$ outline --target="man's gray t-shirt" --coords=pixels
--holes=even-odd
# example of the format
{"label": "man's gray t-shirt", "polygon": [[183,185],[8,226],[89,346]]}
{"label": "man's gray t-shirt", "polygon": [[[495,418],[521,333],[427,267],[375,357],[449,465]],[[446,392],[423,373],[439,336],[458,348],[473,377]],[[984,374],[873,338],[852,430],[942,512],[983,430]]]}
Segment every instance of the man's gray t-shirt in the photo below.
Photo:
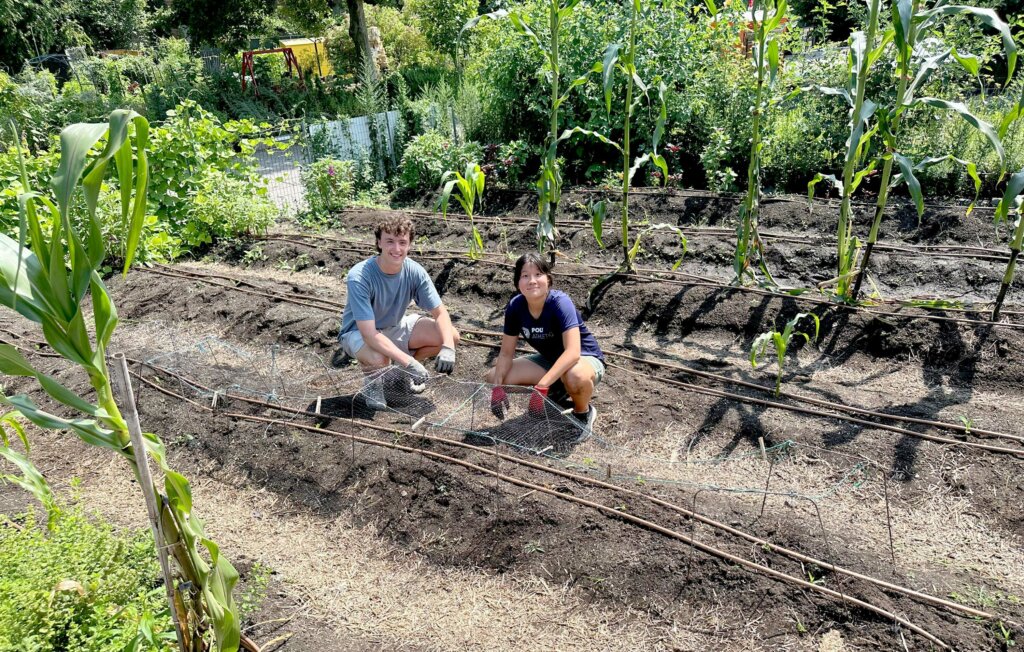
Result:
{"label": "man's gray t-shirt", "polygon": [[399,324],[404,316],[411,301],[424,310],[431,311],[442,303],[430,277],[420,264],[406,258],[400,271],[392,275],[386,274],[380,269],[375,256],[357,264],[350,269],[347,278],[347,297],[339,337],[357,329],[356,321],[373,320],[377,330],[385,330]]}

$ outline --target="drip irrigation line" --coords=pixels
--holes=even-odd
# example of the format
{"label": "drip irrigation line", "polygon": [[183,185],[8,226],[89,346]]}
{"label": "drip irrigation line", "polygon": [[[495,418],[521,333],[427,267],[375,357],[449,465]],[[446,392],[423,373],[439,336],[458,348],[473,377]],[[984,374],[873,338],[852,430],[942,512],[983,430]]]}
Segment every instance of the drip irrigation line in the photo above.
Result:
{"label": "drip irrigation line", "polygon": [[[225,413],[224,417],[272,424],[280,424],[313,432],[330,434],[348,438],[363,444],[379,446],[397,451],[421,455],[429,459],[457,465],[482,474],[494,477],[500,481],[565,501],[593,509],[614,519],[626,521],[638,527],[684,543],[707,554],[783,582],[822,594],[835,600],[855,606],[897,623],[943,649],[951,649],[948,645],[934,635],[904,618],[865,601],[788,574],[698,541],[690,536],[646,519],[605,504],[569,494],[493,470],[477,464],[432,451],[321,428],[269,418],[235,413]],[[390,431],[419,438],[416,433],[392,430]]]}
{"label": "drip irrigation line", "polygon": [[[779,396],[839,411],[845,411],[881,419],[888,419],[927,425],[934,428],[959,431],[968,434],[964,425],[887,414],[853,406],[831,402],[783,390]],[[668,369],[716,381],[774,394],[774,390],[767,386],[722,375],[693,369],[679,365],[641,358],[614,351],[605,351],[605,355],[619,358],[656,367]],[[930,436],[889,425],[862,420],[775,402],[771,402],[772,407],[800,411],[817,416],[834,417],[885,429],[893,429],[897,433],[926,438]],[[620,365],[614,365],[627,371],[650,379],[704,392],[719,392],[715,395],[747,402],[760,400],[670,379],[640,374]],[[971,429],[970,434],[978,434],[990,437],[1024,442],[1024,437],[989,430]],[[462,334],[495,337],[500,337],[502,333],[465,329],[459,329]],[[934,441],[947,442],[990,449],[987,445],[935,437]],[[1024,456],[1024,450],[1007,449],[991,447],[995,451]],[[464,339],[465,343],[480,344],[499,349],[497,344],[479,343],[471,339]]]}
{"label": "drip irrigation line", "polygon": [[[301,429],[314,433],[339,436],[361,443],[414,454],[467,468],[528,489],[589,507],[690,545],[706,553],[726,560],[754,571],[822,593],[834,599],[852,604],[899,623],[931,641],[948,649],[943,642],[898,616],[868,603],[699,542],[692,537],[612,507],[567,494],[457,458],[427,450],[291,421],[224,411],[223,417],[272,424],[278,424]],[[538,464],[464,443],[391,427],[385,427],[359,419],[342,417],[332,418],[385,433],[456,446],[570,479],[578,482],[643,499],[805,563],[810,563],[925,602],[977,617],[992,620],[995,615],[924,594],[840,567],[788,549],[663,500],[613,484]],[[269,408],[315,417],[324,415],[232,396],[243,401]],[[136,373],[132,375],[149,386],[175,398],[187,399],[148,380]],[[212,407],[189,401],[209,412],[217,412]],[[160,372],[154,365],[143,364]]]}
{"label": "drip irrigation line", "polygon": [[[976,436],[1006,439],[1024,443],[1024,436],[1015,435],[982,429],[967,428],[963,425],[900,415],[892,415],[848,405],[827,401],[785,390],[781,390],[778,395],[794,400],[820,406],[854,413],[877,418],[883,418],[930,426],[934,428],[953,430]],[[618,352],[606,352],[616,357],[656,367],[674,370],[691,375],[749,388],[764,392],[775,392],[769,387],[719,374],[697,370],[675,364],[645,359]]]}
{"label": "drip irrigation line", "polygon": [[[974,448],[990,452],[1024,457],[1024,449],[1015,449],[993,446],[972,442],[963,442],[938,436],[925,434],[886,424],[882,424],[853,417],[770,401],[705,387],[661,377],[661,382],[698,393],[761,406],[767,408],[783,409],[818,417],[832,418],[876,429],[885,430],[904,435],[947,445]],[[649,376],[615,363],[607,363],[611,366],[643,378],[649,378]]]}
{"label": "drip irrigation line", "polygon": [[[551,467],[503,453],[459,441],[380,426],[370,421],[339,416],[332,419],[390,434],[398,433],[491,455],[505,461],[539,471],[545,472],[577,482],[633,496],[699,522],[801,562],[832,569],[839,573],[879,586],[884,589],[918,600],[976,617],[995,620],[995,614],[918,592],[901,585],[868,575],[774,544],[768,540],[741,530],[647,493],[587,476]],[[320,418],[325,416],[283,405],[278,405],[243,396],[228,396],[224,398],[232,398],[270,409],[292,412],[293,415]],[[157,384],[132,371],[133,376],[143,383],[173,398],[179,399],[210,412],[217,411],[209,405],[193,400]],[[156,372],[184,380],[188,384],[206,391],[212,391],[201,384],[164,369],[158,365],[128,358],[134,364],[150,367]],[[313,432],[335,432],[328,429],[303,426]],[[296,426],[302,425],[291,422],[280,422]]]}
{"label": "drip irrigation line", "polygon": [[[952,445],[972,447],[1005,454],[1024,455],[1024,451],[991,446],[970,442],[963,442],[928,435],[888,425],[790,406],[773,402],[772,407],[836,418],[891,431],[906,435]],[[967,433],[965,426],[934,421],[930,421],[880,413],[794,394],[787,391],[785,395],[789,398],[842,411],[850,411],[876,418],[897,420]],[[200,280],[216,287],[236,290],[327,311],[324,306],[296,299],[289,296],[249,290],[215,283],[204,279],[208,274],[190,271],[184,274],[148,269],[152,273],[194,280]],[[765,392],[770,391],[767,387],[705,372],[700,372],[682,367],[668,366],[668,363],[657,363],[610,351],[611,355],[658,366],[664,366],[695,375],[752,388]],[[985,436],[1021,441],[1021,437],[985,430],[977,431]],[[757,399],[715,390],[721,392],[719,396],[752,403]],[[463,333],[495,337],[498,333],[468,329],[459,329]],[[697,388],[705,394],[713,390],[682,382],[684,388]],[[337,309],[344,304],[322,300],[332,306],[331,310]],[[660,379],[673,385],[680,382]]]}
{"label": "drip irrigation line", "polygon": [[[636,266],[636,270],[655,275],[666,275],[694,280],[684,281],[673,278],[660,278],[633,273],[619,272],[620,267],[588,263],[580,263],[587,267],[606,270],[619,277],[647,283],[661,283],[686,287],[705,287],[722,291],[747,292],[778,299],[786,299],[853,312],[858,312],[901,319],[921,319],[939,322],[950,322],[981,326],[1024,330],[1024,323],[999,322],[966,318],[950,317],[926,313],[920,314],[908,314],[900,312],[877,310],[869,307],[843,304],[823,298],[809,297],[772,291],[759,288],[731,284],[714,278],[673,270],[663,270]],[[913,300],[881,299],[885,303],[895,304],[901,307],[926,311],[972,313],[988,312],[990,301],[971,308],[912,305]],[[515,267],[508,263],[479,259],[470,262],[509,268]],[[603,277],[609,274],[601,272],[588,273],[574,273],[573,276],[584,276]],[[418,259],[450,261],[450,257],[433,257],[420,255]],[[287,241],[317,249],[322,248],[315,244],[288,240]],[[465,252],[446,250],[433,250],[462,256]],[[1001,311],[1006,315],[1024,315],[1023,311]],[[354,249],[343,250],[360,251]]]}

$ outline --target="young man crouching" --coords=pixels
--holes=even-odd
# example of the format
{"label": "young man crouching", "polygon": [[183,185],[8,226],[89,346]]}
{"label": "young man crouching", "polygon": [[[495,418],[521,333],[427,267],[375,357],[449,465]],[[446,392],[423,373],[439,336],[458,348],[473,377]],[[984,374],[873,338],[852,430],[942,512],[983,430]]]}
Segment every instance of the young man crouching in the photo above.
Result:
{"label": "young man crouching", "polygon": [[[386,409],[383,374],[374,373],[394,363],[408,371],[413,391],[428,379],[428,372],[420,361],[436,356],[435,368],[438,373],[451,374],[455,364],[455,348],[459,337],[430,277],[421,265],[407,257],[415,234],[411,220],[403,217],[388,217],[376,226],[375,235],[378,254],[353,266],[347,274],[347,296],[339,338],[342,350],[357,360],[366,375],[364,393],[366,404],[373,409]],[[411,301],[432,316],[428,317],[405,313]]]}

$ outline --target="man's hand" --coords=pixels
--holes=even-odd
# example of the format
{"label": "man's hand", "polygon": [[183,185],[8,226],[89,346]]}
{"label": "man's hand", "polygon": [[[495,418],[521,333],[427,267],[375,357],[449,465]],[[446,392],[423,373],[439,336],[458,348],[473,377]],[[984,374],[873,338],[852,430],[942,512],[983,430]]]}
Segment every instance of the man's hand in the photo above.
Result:
{"label": "man's hand", "polygon": [[426,368],[418,361],[415,358],[411,358],[409,363],[405,367],[406,371],[410,374],[410,389],[415,393],[419,393],[423,391],[425,384],[429,378],[429,374]]}
{"label": "man's hand", "polygon": [[490,405],[491,411],[497,419],[504,421],[506,412],[510,406],[510,400],[505,390],[501,387],[494,387],[491,394]]}
{"label": "man's hand", "polygon": [[454,348],[446,346],[442,346],[435,363],[435,368],[438,373],[446,374],[450,374],[453,372],[455,363],[455,352]]}
{"label": "man's hand", "polygon": [[549,391],[549,387],[537,385],[535,385],[531,394],[528,407],[528,413],[534,417],[539,417],[544,415],[545,411],[545,400]]}

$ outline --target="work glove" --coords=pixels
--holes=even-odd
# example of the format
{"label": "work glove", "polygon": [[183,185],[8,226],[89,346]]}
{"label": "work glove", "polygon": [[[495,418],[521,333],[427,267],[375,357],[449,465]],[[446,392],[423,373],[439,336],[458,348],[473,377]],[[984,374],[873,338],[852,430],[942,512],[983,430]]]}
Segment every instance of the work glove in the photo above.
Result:
{"label": "work glove", "polygon": [[506,412],[510,407],[510,400],[505,390],[501,387],[494,387],[491,394],[490,405],[491,411],[497,419],[504,420]]}
{"label": "work glove", "polygon": [[429,374],[426,368],[420,362],[413,358],[405,368],[410,376],[410,388],[413,393],[420,393],[425,389],[425,384],[429,378]]}
{"label": "work glove", "polygon": [[442,346],[435,363],[435,368],[438,373],[445,374],[450,374],[453,372],[455,363],[455,351],[452,347]]}
{"label": "work glove", "polygon": [[549,387],[543,387],[538,385],[533,387],[528,406],[528,412],[531,416],[538,417],[543,416],[545,412],[545,400],[549,391]]}

